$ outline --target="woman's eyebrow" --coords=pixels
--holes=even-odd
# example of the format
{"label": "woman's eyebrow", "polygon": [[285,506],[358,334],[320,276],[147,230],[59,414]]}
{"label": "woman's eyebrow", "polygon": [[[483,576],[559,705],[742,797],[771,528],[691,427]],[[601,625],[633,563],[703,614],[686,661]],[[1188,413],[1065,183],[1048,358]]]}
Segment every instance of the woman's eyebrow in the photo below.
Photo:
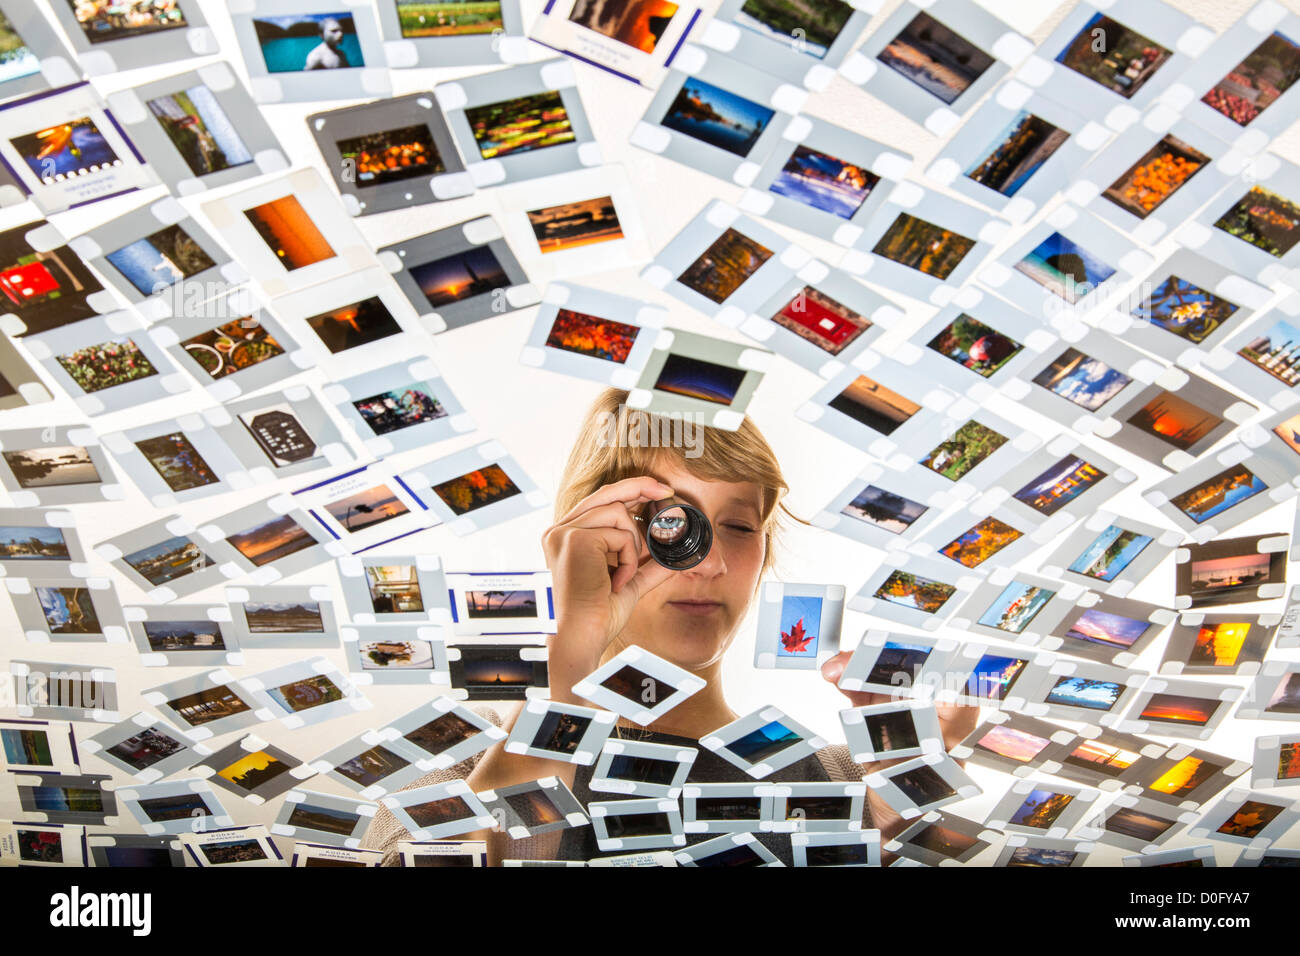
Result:
{"label": "woman's eyebrow", "polygon": [[[734,494],[723,502],[724,506],[736,505],[751,508],[757,513],[761,513],[761,506],[754,498]],[[674,488],[674,496],[698,508],[703,508],[698,497],[691,493]],[[655,477],[652,473],[651,477]]]}
{"label": "woman's eyebrow", "polygon": [[749,513],[752,518],[757,521],[761,521],[762,509],[758,502],[751,497],[733,496],[724,501],[722,510],[729,507],[737,507],[743,511]]}
{"label": "woman's eyebrow", "polygon": [[700,503],[697,497],[689,492],[685,492],[670,485],[670,487],[674,487],[674,492],[672,496],[696,507],[700,507]]}

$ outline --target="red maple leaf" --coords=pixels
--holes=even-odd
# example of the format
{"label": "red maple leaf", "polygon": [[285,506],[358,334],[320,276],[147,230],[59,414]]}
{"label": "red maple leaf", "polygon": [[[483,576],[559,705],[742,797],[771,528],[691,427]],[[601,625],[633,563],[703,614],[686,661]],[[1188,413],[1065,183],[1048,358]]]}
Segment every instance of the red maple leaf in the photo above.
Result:
{"label": "red maple leaf", "polygon": [[806,651],[809,643],[814,639],[814,635],[809,634],[804,630],[801,617],[793,626],[789,632],[781,631],[781,639],[784,650],[788,653],[798,653]]}

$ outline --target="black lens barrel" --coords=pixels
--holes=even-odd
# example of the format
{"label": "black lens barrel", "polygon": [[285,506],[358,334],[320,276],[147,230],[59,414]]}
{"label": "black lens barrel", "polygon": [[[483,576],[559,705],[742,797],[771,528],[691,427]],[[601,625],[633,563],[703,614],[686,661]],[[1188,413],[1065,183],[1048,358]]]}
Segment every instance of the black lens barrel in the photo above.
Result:
{"label": "black lens barrel", "polygon": [[686,570],[699,564],[706,558],[712,545],[713,533],[711,524],[700,510],[676,498],[671,497],[646,504],[639,516],[644,526],[645,538],[650,554],[658,564],[673,570]]}

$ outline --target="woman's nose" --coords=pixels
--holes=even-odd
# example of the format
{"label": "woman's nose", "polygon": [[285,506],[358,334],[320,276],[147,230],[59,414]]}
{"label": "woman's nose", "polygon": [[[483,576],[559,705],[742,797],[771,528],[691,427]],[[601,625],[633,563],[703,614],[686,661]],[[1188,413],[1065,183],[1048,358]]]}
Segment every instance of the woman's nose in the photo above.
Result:
{"label": "woman's nose", "polygon": [[688,573],[693,573],[708,577],[713,577],[726,573],[727,568],[722,548],[715,538],[708,553],[703,560],[692,568],[688,569]]}

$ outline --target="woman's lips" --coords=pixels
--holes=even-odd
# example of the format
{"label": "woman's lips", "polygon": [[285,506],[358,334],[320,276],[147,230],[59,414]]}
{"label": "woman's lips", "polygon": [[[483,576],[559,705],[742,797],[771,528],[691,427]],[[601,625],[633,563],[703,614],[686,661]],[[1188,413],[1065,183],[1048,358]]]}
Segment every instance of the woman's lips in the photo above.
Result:
{"label": "woman's lips", "polygon": [[707,615],[722,608],[721,604],[717,602],[685,602],[675,601],[668,603],[672,606],[687,614],[700,616]]}

